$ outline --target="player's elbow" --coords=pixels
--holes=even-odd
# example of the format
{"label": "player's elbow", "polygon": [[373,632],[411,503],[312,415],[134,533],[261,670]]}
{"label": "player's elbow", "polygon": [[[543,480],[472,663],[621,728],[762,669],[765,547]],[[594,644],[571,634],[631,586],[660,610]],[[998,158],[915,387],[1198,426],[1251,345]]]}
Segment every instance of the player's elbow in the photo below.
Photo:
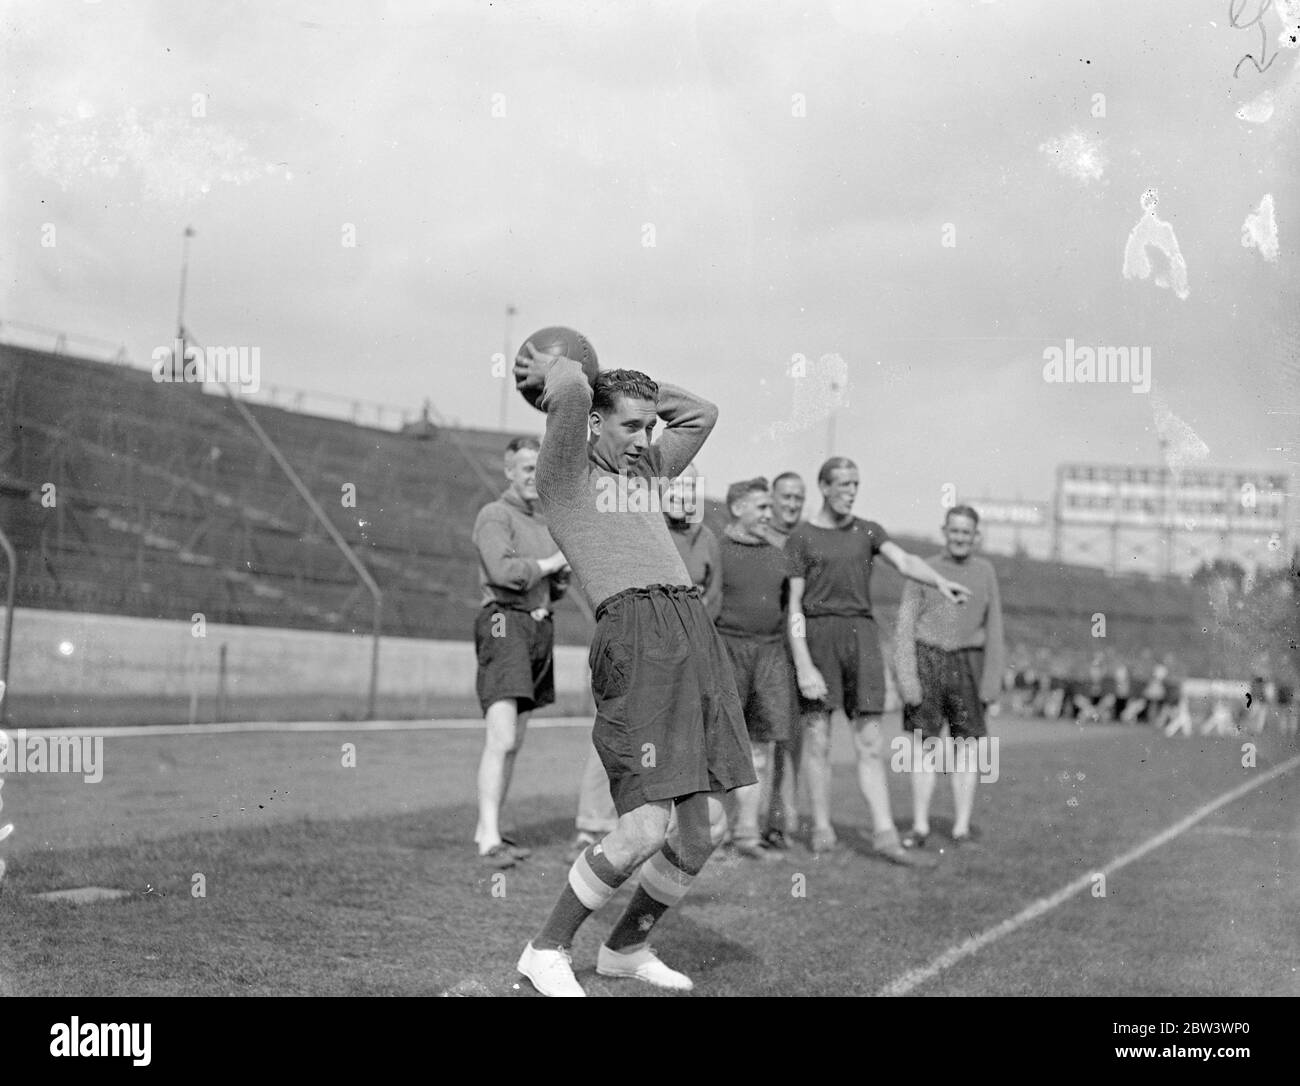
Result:
{"label": "player's elbow", "polygon": [[567,409],[572,412],[585,414],[591,405],[591,387],[580,366],[575,363],[572,368],[565,367],[562,371],[557,364],[548,376],[538,406],[549,414],[557,410]]}
{"label": "player's elbow", "polygon": [[526,563],[508,562],[501,565],[495,572],[492,582],[503,588],[513,591],[523,591],[530,587],[530,581],[536,580],[532,576],[532,572]]}

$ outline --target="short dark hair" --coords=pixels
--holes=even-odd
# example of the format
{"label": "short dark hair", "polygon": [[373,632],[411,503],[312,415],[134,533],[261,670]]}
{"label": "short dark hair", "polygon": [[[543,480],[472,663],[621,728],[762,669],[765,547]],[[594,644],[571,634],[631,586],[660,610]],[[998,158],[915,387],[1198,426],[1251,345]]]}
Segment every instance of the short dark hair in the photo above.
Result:
{"label": "short dark hair", "polygon": [[507,446],[505,451],[505,455],[509,456],[523,449],[528,449],[534,451],[540,451],[540,443],[537,438],[530,436],[520,436],[511,440]]}
{"label": "short dark hair", "polygon": [[963,516],[969,518],[978,529],[979,521],[979,516],[975,509],[968,505],[958,505],[950,508],[946,511],[944,522],[945,527],[952,516]]}
{"label": "short dark hair", "polygon": [[819,470],[818,479],[818,484],[828,484],[832,482],[833,472],[840,469],[857,469],[857,465],[850,459],[840,456],[830,458],[824,462]]}
{"label": "short dark hair", "polygon": [[773,479],[772,484],[773,491],[780,482],[792,480],[803,483],[802,477],[796,472],[787,470],[781,473]]}
{"label": "short dark hair", "polygon": [[593,382],[592,410],[603,414],[613,411],[616,405],[616,398],[620,395],[636,399],[647,400],[658,403],[659,385],[645,374],[639,371],[625,369],[601,370]]}
{"label": "short dark hair", "polygon": [[768,481],[761,476],[731,484],[726,493],[726,503],[729,513],[733,503],[742,500],[751,493],[760,493],[767,494],[769,490]]}

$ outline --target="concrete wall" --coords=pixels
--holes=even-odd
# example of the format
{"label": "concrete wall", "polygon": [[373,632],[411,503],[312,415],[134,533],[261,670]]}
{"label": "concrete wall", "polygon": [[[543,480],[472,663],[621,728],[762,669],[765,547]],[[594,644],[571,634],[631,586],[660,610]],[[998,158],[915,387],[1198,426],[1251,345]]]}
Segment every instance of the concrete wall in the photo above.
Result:
{"label": "concrete wall", "polygon": [[[198,720],[215,720],[221,646],[226,647],[226,719],[358,719],[365,711],[372,645],[369,636],[208,623],[199,638],[190,623],[20,608],[15,610],[7,717],[14,726],[38,725],[185,722],[196,702]],[[476,656],[470,643],[385,637],[380,646],[378,716],[480,715],[475,691]],[[553,713],[584,715],[591,707],[586,647],[558,646],[555,655],[557,703]]]}

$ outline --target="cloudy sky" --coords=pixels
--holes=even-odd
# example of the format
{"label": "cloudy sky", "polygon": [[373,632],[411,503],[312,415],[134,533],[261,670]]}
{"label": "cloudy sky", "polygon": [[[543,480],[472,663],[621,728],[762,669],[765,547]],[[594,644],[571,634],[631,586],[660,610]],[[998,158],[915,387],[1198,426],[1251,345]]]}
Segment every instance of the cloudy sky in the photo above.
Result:
{"label": "cloudy sky", "polygon": [[[0,317],[123,342],[142,366],[173,331],[182,230],[195,228],[186,323],[203,342],[260,347],[261,381],[416,407],[425,398],[466,426],[495,427],[502,395],[491,357],[505,348],[507,304],[518,308],[509,339],[548,324],[570,324],[590,336],[604,366],[632,366],[720,402],[722,420],[698,462],[713,496],[735,478],[793,468],[811,476],[826,453],[832,406],[837,448],[865,469],[859,510],[895,531],[932,532],[946,483],[965,496],[1049,498],[1059,461],[1159,464],[1161,435],[1189,463],[1290,472],[1300,456],[1296,254],[1300,55],[1282,29],[1296,4],[1243,29],[1230,25],[1228,0],[1016,0],[613,3],[169,3],[164,0],[43,0],[0,5],[5,108],[0,116]],[[1152,389],[1045,382],[1044,351],[1076,345],[1150,347]],[[1188,279],[1157,254],[1148,278],[1124,277],[1125,246],[1150,188],[1159,195],[1142,237],[1175,239]],[[510,391],[508,425],[540,428],[541,417]],[[1245,57],[1274,58],[1261,75]]]}

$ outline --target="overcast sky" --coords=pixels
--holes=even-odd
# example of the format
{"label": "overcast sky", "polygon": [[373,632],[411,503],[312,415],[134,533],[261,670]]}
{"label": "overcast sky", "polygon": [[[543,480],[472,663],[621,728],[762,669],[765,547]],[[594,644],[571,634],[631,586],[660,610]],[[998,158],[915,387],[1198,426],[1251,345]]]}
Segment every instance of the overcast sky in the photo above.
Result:
{"label": "overcast sky", "polygon": [[[1158,464],[1158,427],[1190,463],[1290,472],[1299,457],[1297,59],[1275,10],[1254,28],[1231,27],[1228,0],[979,0],[791,3],[170,3],[160,0],[4,3],[0,316],[123,342],[141,365],[173,333],[182,229],[194,226],[187,324],[203,342],[260,347],[261,380],[415,407],[425,398],[467,426],[495,427],[501,397],[491,358],[504,347],[506,305],[516,305],[511,348],[532,328],[568,323],[589,335],[605,367],[634,367],[718,401],[722,420],[698,462],[712,497],[736,478],[794,468],[811,476],[827,452],[827,408],[837,402],[836,447],[864,468],[859,510],[894,531],[933,532],[945,483],[967,496],[1049,498],[1059,461]],[[1043,380],[1044,351],[1067,343],[1150,347],[1153,386],[1053,384]],[[1150,187],[1187,265],[1187,293],[1123,274],[1125,245]],[[1269,194],[1276,212],[1277,254],[1263,219],[1255,246],[1242,244],[1243,224]],[[508,425],[540,428],[541,417],[510,391]],[[1277,55],[1263,75],[1239,60]]]}

